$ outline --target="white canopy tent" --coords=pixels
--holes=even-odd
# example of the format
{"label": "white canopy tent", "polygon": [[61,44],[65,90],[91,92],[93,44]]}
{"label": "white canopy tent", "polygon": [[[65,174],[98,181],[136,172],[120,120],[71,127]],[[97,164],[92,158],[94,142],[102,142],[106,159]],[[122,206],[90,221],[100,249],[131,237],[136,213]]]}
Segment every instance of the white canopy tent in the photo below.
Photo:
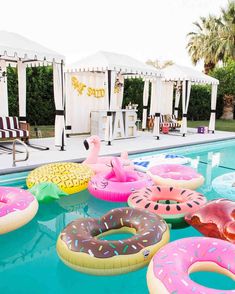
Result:
{"label": "white canopy tent", "polygon": [[[71,130],[71,125],[72,101],[72,94],[73,88],[71,91],[71,79],[78,77],[80,83],[85,73],[89,73],[90,78],[95,73],[97,75],[103,74],[103,84],[105,95],[103,104],[100,106],[107,111],[106,140],[110,146],[112,138],[112,131],[111,110],[120,109],[122,105],[123,93],[123,86],[120,92],[115,93],[114,88],[117,81],[123,85],[125,78],[136,77],[140,77],[147,81],[152,80],[160,80],[161,76],[161,72],[133,58],[126,55],[123,55],[110,52],[100,51],[79,61],[69,66],[68,67],[66,77],[66,129]],[[146,117],[148,98],[148,91],[145,86],[144,97],[144,112]],[[77,85],[78,91],[82,87],[81,83]],[[87,95],[80,98],[87,99]],[[94,107],[93,103],[92,107]],[[83,111],[89,110],[87,109]]]}
{"label": "white canopy tent", "polygon": [[[64,126],[64,80],[63,78],[64,56],[22,36],[14,33],[4,31],[0,31],[0,65],[2,72],[6,72],[6,65],[17,66],[18,72],[18,84],[19,106],[19,119],[26,122],[26,67],[42,66],[47,65],[53,65],[54,96],[56,110],[55,127],[55,145],[59,147],[63,150],[65,145]],[[0,80],[0,116],[9,116],[7,89],[7,82],[4,83],[3,80]]]}
{"label": "white canopy tent", "polygon": [[[198,84],[208,84],[212,86],[211,97],[211,112],[209,126],[209,130],[214,133],[215,129],[215,122],[216,114],[215,116],[216,109],[217,93],[217,89],[219,82],[218,80],[203,73],[191,68],[174,64],[165,68],[162,70],[163,78],[164,83],[170,82],[168,83],[177,82],[177,89],[175,98],[174,111],[175,115],[178,116],[178,108],[180,100],[180,93],[182,96],[182,121],[181,132],[184,137],[187,132],[187,114],[190,98],[191,85]],[[179,90],[180,86],[182,89],[181,94]]]}

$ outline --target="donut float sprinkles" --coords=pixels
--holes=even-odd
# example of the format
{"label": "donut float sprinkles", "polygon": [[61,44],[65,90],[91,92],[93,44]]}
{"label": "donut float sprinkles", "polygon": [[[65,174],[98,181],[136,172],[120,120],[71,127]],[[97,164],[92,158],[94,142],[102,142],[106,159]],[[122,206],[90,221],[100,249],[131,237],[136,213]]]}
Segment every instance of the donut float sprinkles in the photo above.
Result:
{"label": "donut float sprinkles", "polygon": [[166,222],[172,224],[172,228],[177,228],[185,226],[187,224],[184,218],[187,213],[196,211],[204,204],[207,202],[207,199],[201,194],[195,191],[187,189],[182,189],[170,187],[158,186],[150,186],[134,192],[129,196],[128,201],[128,206],[141,209],[146,209],[151,212],[158,214],[165,219]]}
{"label": "donut float sprinkles", "polygon": [[[111,210],[99,219],[89,218],[76,220],[67,225],[58,238],[57,245],[57,252],[62,261],[70,267],[78,271],[96,275],[114,275],[136,270],[148,264],[155,253],[164,245],[169,241],[169,228],[163,219],[158,215],[145,211],[132,208],[126,207]],[[134,233],[134,236],[130,238],[121,240],[102,240],[98,238],[111,233],[122,233],[125,232]]]}
{"label": "donut float sprinkles", "polygon": [[25,190],[12,187],[0,187],[0,235],[4,234],[17,229],[26,224],[34,217],[37,212],[38,208],[38,203],[32,194]]}
{"label": "donut float sprinkles", "polygon": [[32,188],[34,185],[47,182],[56,184],[62,191],[68,194],[73,194],[81,191],[87,188],[89,180],[94,173],[93,173],[92,169],[85,165],[71,162],[63,162],[59,163],[54,163],[41,166],[30,172],[27,178],[26,183],[28,188]]}
{"label": "donut float sprinkles", "polygon": [[152,179],[155,184],[158,185],[167,186],[171,186],[181,188],[190,189],[194,190],[201,186],[204,182],[204,178],[201,174],[197,173],[194,169],[188,166],[184,166],[179,164],[160,164],[162,165],[157,165],[149,169],[147,172]]}
{"label": "donut float sprinkles", "polygon": [[165,246],[155,254],[149,265],[147,273],[147,282],[150,294],[188,294],[192,293],[215,294],[222,294],[235,293],[235,290],[219,290],[205,287],[191,280],[189,274],[196,271],[213,271],[222,273],[235,280],[235,245],[232,244],[226,241],[213,238],[201,237],[194,237],[190,238],[185,238],[170,243]]}

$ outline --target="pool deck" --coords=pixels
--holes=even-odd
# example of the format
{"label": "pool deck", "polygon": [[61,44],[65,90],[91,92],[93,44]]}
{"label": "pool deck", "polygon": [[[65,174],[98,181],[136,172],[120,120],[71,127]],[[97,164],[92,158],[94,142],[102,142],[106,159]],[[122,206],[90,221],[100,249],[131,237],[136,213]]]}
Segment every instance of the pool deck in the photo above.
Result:
{"label": "pool deck", "polygon": [[[235,139],[235,132],[228,132],[216,131],[215,134],[197,134],[195,129],[189,129],[189,133],[184,137],[178,133],[160,135],[160,140],[156,140],[153,136],[151,132],[138,132],[137,137],[128,139],[116,140],[112,141],[112,146],[107,146],[105,142],[101,143],[100,155],[116,155],[123,151],[126,151],[130,154],[145,152],[190,145],[210,142],[231,139]],[[84,160],[90,152],[84,149],[83,140],[90,135],[82,135],[78,136],[74,136],[67,139],[65,151],[59,151],[54,145],[54,138],[35,139],[31,139],[30,143],[48,147],[51,149],[47,151],[40,151],[35,149],[29,148],[29,158],[27,161],[17,162],[15,167],[13,167],[13,161],[12,154],[0,153],[0,174],[5,174],[27,170],[31,170],[37,167],[37,166],[51,162],[66,161],[80,162]],[[26,154],[20,153],[16,154],[17,159],[23,158]],[[21,151],[21,147],[17,145],[17,149]]]}

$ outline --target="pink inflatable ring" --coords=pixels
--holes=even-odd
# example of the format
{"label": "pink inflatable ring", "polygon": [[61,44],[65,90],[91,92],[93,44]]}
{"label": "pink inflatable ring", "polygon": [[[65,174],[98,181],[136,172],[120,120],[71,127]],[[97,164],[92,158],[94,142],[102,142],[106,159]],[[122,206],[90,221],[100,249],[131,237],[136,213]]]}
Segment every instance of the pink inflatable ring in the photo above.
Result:
{"label": "pink inflatable ring", "polygon": [[88,191],[94,196],[100,199],[108,201],[119,202],[126,202],[130,194],[134,191],[142,188],[148,186],[152,186],[152,181],[149,176],[144,173],[136,172],[138,171],[125,170],[122,165],[120,159],[116,157],[112,159],[112,171],[109,173],[101,173],[94,176],[90,181],[88,185]]}
{"label": "pink inflatable ring", "polygon": [[170,186],[175,187],[195,190],[196,189],[204,183],[204,177],[200,174],[196,172],[193,168],[186,166],[175,164],[164,164],[160,165],[157,165],[151,168],[147,172],[154,182],[155,184],[165,186]]}
{"label": "pink inflatable ring", "polygon": [[170,187],[158,186],[154,186],[150,187],[147,187],[140,190],[136,191],[129,196],[128,201],[128,206],[135,208],[144,209],[157,214],[164,218],[166,222],[172,224],[173,228],[185,226],[187,225],[184,218],[187,213],[194,212],[207,202],[207,199],[201,194],[195,191],[187,189],[182,189]]}
{"label": "pink inflatable ring", "polygon": [[213,238],[197,237],[186,238],[175,241],[168,244],[158,251],[154,256],[149,265],[147,273],[147,282],[150,294],[157,293],[162,294],[183,293],[181,294],[194,293],[217,294],[235,293],[235,290],[219,290],[205,287],[191,280],[189,276],[190,273],[198,271],[213,271],[222,273],[235,279],[235,245],[232,244],[226,241]]}
{"label": "pink inflatable ring", "polygon": [[4,234],[8,232],[12,231],[24,225],[30,221],[34,217],[37,212],[38,208],[38,203],[32,194],[25,190],[11,187],[0,187],[0,234]]}

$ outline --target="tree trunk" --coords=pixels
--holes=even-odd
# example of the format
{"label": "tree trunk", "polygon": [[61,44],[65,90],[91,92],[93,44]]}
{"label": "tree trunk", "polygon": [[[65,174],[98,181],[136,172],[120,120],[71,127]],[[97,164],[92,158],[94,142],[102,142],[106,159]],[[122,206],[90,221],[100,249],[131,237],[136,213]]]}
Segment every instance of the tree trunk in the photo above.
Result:
{"label": "tree trunk", "polygon": [[222,117],[221,115],[220,119],[229,120],[233,120],[234,108],[235,100],[233,95],[227,95],[225,94],[223,98],[224,102],[223,111]]}
{"label": "tree trunk", "polygon": [[208,62],[210,63],[204,63],[204,73],[207,74],[209,73],[209,71],[214,69],[215,68],[215,64],[212,62]]}

